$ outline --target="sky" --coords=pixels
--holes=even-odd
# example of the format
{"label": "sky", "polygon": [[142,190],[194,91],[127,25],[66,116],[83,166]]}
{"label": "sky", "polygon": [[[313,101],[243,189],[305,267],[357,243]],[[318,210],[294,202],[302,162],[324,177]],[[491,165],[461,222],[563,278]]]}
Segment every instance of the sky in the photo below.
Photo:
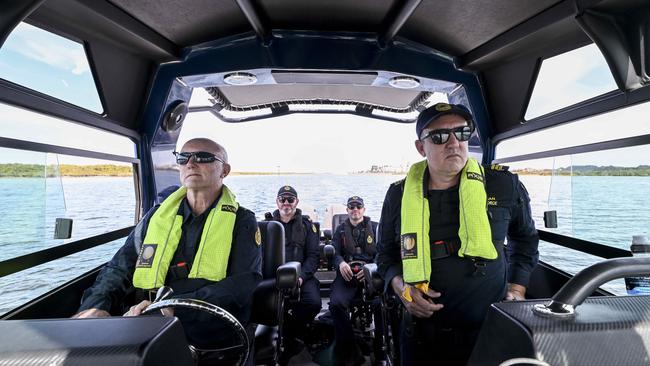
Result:
{"label": "sky", "polygon": [[[192,137],[208,137],[226,146],[234,172],[315,172],[346,173],[368,170],[374,165],[406,166],[422,159],[414,147],[414,125],[390,122],[343,114],[297,114],[236,124],[222,122],[207,111],[188,115],[181,131],[178,148]],[[103,111],[82,45],[51,34],[22,22],[9,37],[0,51],[0,78],[23,85],[99,113]],[[613,90],[615,85],[602,56],[593,44],[543,62],[526,117],[531,118]],[[497,146],[497,158],[650,133],[650,102],[641,105],[594,117],[588,121],[575,123],[509,140]],[[0,128],[1,136],[134,157],[134,145],[129,139],[6,105],[0,104]],[[603,153],[584,154],[572,157],[573,164],[585,164],[634,166],[649,163],[643,158],[650,155],[648,146]],[[0,148],[0,162],[43,163],[46,154]],[[60,157],[60,163],[91,164],[106,162],[73,157]],[[544,168],[550,164],[547,159],[528,163],[531,167]],[[58,123],[60,128],[45,128]]]}

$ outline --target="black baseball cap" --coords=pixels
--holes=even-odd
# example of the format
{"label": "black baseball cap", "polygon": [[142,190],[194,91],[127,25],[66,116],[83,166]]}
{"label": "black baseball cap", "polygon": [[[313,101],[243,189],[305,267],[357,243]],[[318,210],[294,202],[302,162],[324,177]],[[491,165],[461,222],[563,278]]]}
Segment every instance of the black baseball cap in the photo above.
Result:
{"label": "black baseball cap", "polygon": [[286,186],[281,187],[278,192],[278,197],[288,196],[295,197],[297,198],[297,194],[296,190],[292,187],[288,185],[284,185]]}
{"label": "black baseball cap", "polygon": [[348,205],[352,203],[356,203],[362,205],[364,205],[364,202],[362,198],[358,196],[353,196],[349,198],[348,197],[347,203]]}
{"label": "black baseball cap", "polygon": [[428,124],[439,117],[450,114],[455,114],[465,118],[469,122],[473,122],[473,117],[469,110],[464,105],[458,104],[438,103],[421,112],[416,123],[416,133],[419,140],[421,137],[421,133]]}

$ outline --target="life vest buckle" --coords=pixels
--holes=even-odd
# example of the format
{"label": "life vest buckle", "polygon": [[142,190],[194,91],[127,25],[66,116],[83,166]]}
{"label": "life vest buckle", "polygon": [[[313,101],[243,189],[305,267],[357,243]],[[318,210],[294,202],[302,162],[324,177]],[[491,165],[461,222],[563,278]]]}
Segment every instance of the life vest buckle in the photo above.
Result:
{"label": "life vest buckle", "polygon": [[485,276],[486,274],[486,268],[487,264],[485,261],[479,260],[473,260],[474,270],[474,271],[471,276]]}

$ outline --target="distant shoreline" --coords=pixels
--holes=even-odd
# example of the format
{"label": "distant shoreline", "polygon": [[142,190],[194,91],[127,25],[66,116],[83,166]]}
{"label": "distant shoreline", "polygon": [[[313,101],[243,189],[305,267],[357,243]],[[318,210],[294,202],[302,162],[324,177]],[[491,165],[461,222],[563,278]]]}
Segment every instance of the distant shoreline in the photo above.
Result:
{"label": "distant shoreline", "polygon": [[[53,165],[27,164],[0,164],[0,178],[29,178],[60,177],[133,177],[132,167],[127,165],[113,165],[109,164],[99,165],[75,165],[63,164],[59,166]],[[511,170],[511,172],[521,175],[554,176],[650,176],[650,166],[645,165],[634,167],[600,166],[577,166],[552,170],[548,169],[523,169]],[[295,172],[285,172],[269,171],[267,172],[231,172],[230,176],[259,176],[292,175],[339,174],[337,173]],[[374,175],[405,176],[406,172],[381,172],[359,171],[355,172],[343,173],[349,175]]]}

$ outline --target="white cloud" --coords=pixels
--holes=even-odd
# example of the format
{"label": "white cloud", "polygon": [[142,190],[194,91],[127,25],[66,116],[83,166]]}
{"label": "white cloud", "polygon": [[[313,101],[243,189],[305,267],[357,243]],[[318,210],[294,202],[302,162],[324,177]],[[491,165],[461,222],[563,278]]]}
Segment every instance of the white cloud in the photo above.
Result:
{"label": "white cloud", "polygon": [[540,115],[566,107],[607,92],[616,89],[616,85],[604,59],[597,47],[593,44],[543,61],[540,72],[535,84],[529,107],[526,113],[526,119],[530,119]]}
{"label": "white cloud", "polygon": [[37,61],[42,62],[57,68],[69,71],[76,75],[80,75],[90,71],[88,61],[82,45],[24,23],[21,23],[10,35],[5,45],[10,50]]}

